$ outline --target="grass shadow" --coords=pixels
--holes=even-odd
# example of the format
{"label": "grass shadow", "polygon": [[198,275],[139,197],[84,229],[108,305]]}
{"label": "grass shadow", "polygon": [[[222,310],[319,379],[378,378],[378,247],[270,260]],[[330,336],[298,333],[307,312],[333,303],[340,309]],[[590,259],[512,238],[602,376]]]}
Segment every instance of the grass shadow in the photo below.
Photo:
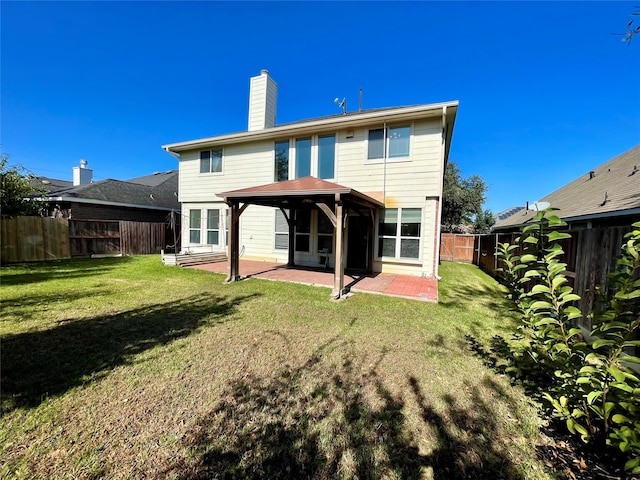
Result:
{"label": "grass shadow", "polygon": [[72,388],[88,381],[94,381],[105,375],[116,366],[130,362],[135,355],[152,348],[192,334],[205,325],[225,322],[233,312],[237,305],[258,294],[242,297],[223,297],[210,294],[203,294],[179,300],[143,307],[116,314],[63,322],[51,329],[5,336],[2,340],[2,348],[0,354],[2,369],[2,413],[21,407],[35,407],[49,396],[59,395]]}
{"label": "grass shadow", "polygon": [[6,286],[21,285],[44,282],[51,280],[79,279],[86,279],[87,276],[102,275],[108,271],[122,266],[122,265],[131,261],[131,257],[117,257],[113,258],[94,259],[88,258],[17,264],[13,264],[0,268],[0,275],[1,283]]}
{"label": "grass shadow", "polygon": [[[410,378],[408,393],[417,399],[423,418],[437,433],[438,445],[431,454],[421,453],[404,414],[405,402],[402,397],[391,393],[379,378],[377,371],[386,349],[376,359],[360,357],[348,352],[340,357],[340,365],[331,365],[322,358],[325,345],[298,368],[284,366],[266,377],[248,376],[231,382],[214,409],[199,419],[183,440],[191,454],[164,472],[167,477],[184,479],[231,478],[259,479],[304,478],[330,479],[337,478],[422,478],[430,466],[436,479],[501,478],[519,478],[509,459],[493,443],[497,433],[494,413],[476,391],[474,401],[480,412],[457,409],[450,398],[450,414],[445,418],[428,405],[416,379]],[[457,429],[464,431],[469,440],[462,441],[452,432]]]}

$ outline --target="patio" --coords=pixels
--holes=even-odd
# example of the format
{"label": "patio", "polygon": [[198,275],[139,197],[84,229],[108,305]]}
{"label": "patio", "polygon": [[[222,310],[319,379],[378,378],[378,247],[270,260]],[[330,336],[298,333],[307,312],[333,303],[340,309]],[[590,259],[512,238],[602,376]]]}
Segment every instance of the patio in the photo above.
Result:
{"label": "patio", "polygon": [[[367,274],[358,274],[345,272],[345,288],[353,292],[365,292],[413,299],[423,301],[438,302],[438,297],[437,279],[433,278],[427,278],[412,276],[381,273]],[[285,264],[246,260],[240,260],[240,270],[243,278],[256,278],[304,284],[331,288],[334,284],[334,271],[300,266],[289,267]],[[217,262],[189,267],[227,275],[229,274],[229,262]]]}

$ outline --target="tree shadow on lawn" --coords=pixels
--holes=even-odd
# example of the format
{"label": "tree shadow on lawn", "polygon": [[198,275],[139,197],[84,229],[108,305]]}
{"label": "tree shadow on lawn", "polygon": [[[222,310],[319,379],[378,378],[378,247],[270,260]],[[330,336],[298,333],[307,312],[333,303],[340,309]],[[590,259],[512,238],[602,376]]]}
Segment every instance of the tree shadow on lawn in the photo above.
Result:
{"label": "tree shadow on lawn", "polygon": [[108,271],[119,267],[131,261],[131,257],[119,257],[115,258],[106,258],[98,259],[86,258],[45,262],[27,263],[4,266],[0,269],[0,277],[3,285],[9,286],[16,285],[24,285],[32,283],[45,282],[52,279],[61,280],[81,278],[84,279],[89,276],[96,275],[101,275]]}
{"label": "tree shadow on lawn", "polygon": [[473,412],[457,407],[452,397],[444,399],[448,407],[445,417],[430,406],[416,378],[409,377],[405,392],[418,403],[422,420],[433,433],[435,448],[429,453],[420,453],[414,431],[406,425],[404,398],[391,394],[376,372],[385,352],[375,362],[348,353],[341,357],[341,365],[327,365],[322,356],[326,343],[302,366],[295,368],[285,365],[268,377],[247,376],[231,383],[213,410],[201,418],[185,437],[184,442],[191,452],[189,456],[164,471],[162,476],[184,479],[257,479],[266,478],[275,479],[392,478],[415,479],[423,477],[425,468],[432,468],[435,480],[519,478],[513,464],[498,447],[495,440],[498,435],[494,412],[475,389],[472,399],[476,407]]}
{"label": "tree shadow on lawn", "polygon": [[106,315],[79,320],[71,320],[51,329],[6,336],[2,341],[1,357],[2,371],[2,413],[21,407],[35,407],[47,397],[60,394],[87,381],[94,381],[105,375],[116,366],[130,362],[135,355],[152,348],[192,334],[204,326],[225,322],[239,304],[258,294],[241,297],[225,297],[208,294],[203,294],[179,300],[140,308],[112,315]]}
{"label": "tree shadow on lawn", "polygon": [[[471,303],[478,302],[490,310],[501,311],[508,315],[513,309],[512,305],[506,296],[506,292],[502,292],[482,285],[453,284],[442,288],[441,291],[438,304],[443,307],[462,309],[467,309]],[[513,315],[508,316],[513,317]]]}

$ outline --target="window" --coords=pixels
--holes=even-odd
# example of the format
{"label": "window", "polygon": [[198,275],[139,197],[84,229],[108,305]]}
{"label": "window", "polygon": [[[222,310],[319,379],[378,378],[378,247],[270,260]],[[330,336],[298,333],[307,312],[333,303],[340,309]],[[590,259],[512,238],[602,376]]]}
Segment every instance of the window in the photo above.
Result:
{"label": "window", "polygon": [[334,229],[333,225],[324,212],[320,211],[317,212],[318,218],[318,228],[317,241],[318,251],[322,251],[326,249],[328,253],[333,253],[333,239]]}
{"label": "window", "polygon": [[422,210],[419,208],[400,208],[398,209],[385,209],[380,215],[378,230],[378,257],[384,257],[418,259],[420,258],[420,243]]}
{"label": "window", "polygon": [[285,216],[281,210],[277,209],[275,212],[275,249],[280,250],[288,250],[289,242],[289,229],[287,221]]}
{"label": "window", "polygon": [[190,209],[189,212],[189,242],[193,244],[200,244],[201,215],[201,211],[198,209]]}
{"label": "window", "polygon": [[318,177],[322,179],[331,179],[335,177],[335,135],[329,135],[325,136],[318,137]]}
{"label": "window", "polygon": [[311,175],[311,138],[304,138],[302,139],[296,139],[296,178],[300,178],[305,177]]}
{"label": "window", "polygon": [[222,148],[219,148],[200,152],[200,173],[218,173],[222,172]]}
{"label": "window", "polygon": [[218,209],[207,209],[207,244],[212,245],[219,245],[219,225],[220,215]]}
{"label": "window", "polygon": [[384,128],[369,130],[368,145],[368,159],[377,159],[388,158],[400,158],[409,156],[411,130],[410,126],[402,126],[398,127],[387,127],[386,143],[385,141]]}
{"label": "window", "polygon": [[368,152],[368,159],[380,159],[384,157],[384,129],[379,129],[371,130],[369,131]]}
{"label": "window", "polygon": [[295,251],[300,252],[310,252],[310,226],[311,210],[296,210],[295,245]]}
{"label": "window", "polygon": [[276,142],[274,150],[275,158],[274,181],[278,182],[288,180],[289,176],[289,141],[282,141],[280,142]]}

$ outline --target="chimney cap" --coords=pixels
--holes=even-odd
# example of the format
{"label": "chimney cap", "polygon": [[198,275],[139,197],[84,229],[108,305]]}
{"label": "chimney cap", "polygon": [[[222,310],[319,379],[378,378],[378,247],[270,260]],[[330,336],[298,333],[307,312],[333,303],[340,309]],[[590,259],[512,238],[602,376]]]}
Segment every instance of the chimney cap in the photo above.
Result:
{"label": "chimney cap", "polygon": [[260,73],[262,74],[260,75],[268,75],[269,73],[270,72],[266,69],[262,69]]}

